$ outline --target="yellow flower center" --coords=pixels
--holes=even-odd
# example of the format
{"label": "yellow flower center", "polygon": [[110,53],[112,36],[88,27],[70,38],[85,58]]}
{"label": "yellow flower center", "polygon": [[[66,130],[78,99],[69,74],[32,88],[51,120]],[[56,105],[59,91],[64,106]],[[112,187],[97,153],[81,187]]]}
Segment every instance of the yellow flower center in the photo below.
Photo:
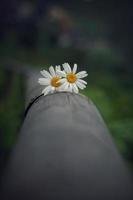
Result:
{"label": "yellow flower center", "polygon": [[76,75],[72,73],[67,74],[67,77],[66,77],[69,83],[75,83],[77,79]]}
{"label": "yellow flower center", "polygon": [[58,77],[53,77],[51,80],[51,85],[54,87],[58,87],[62,84],[59,82],[57,82],[61,79]]}

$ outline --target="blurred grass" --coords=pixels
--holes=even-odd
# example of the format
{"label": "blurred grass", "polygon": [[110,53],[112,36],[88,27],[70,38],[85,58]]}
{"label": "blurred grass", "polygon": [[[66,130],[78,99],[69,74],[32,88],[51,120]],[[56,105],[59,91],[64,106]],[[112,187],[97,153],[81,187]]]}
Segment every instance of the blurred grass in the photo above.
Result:
{"label": "blurred grass", "polygon": [[[128,160],[130,164],[133,164],[133,114],[132,110],[133,104],[133,96],[131,92],[126,89],[128,88],[122,88],[119,84],[110,74],[106,73],[104,74],[100,78],[96,77],[94,82],[93,80],[93,84],[88,78],[88,88],[82,93],[84,94],[92,99],[92,100],[96,105],[103,117],[114,139],[114,140],[123,156]],[[103,78],[103,82],[101,85],[100,79]],[[108,81],[104,80],[107,79]]]}
{"label": "blurred grass", "polygon": [[[15,74],[13,75],[12,82],[8,84],[9,89],[5,88],[3,90],[4,84],[4,83],[6,80],[6,73],[4,70],[0,69],[0,91],[3,91],[5,92],[1,94],[2,98],[0,100],[0,128],[2,140],[2,147],[6,149],[10,149],[14,144],[16,140],[16,137],[18,133],[22,119],[24,107],[24,96],[23,81],[22,77],[19,76]],[[9,92],[8,93],[8,94],[5,93]]]}

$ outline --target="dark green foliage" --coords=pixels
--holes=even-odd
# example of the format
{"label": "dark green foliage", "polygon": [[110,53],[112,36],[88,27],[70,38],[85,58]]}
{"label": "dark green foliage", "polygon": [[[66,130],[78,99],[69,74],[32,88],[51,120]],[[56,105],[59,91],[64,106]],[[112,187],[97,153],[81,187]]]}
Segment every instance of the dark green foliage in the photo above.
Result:
{"label": "dark green foliage", "polygon": [[[2,144],[3,147],[9,149],[10,149],[15,142],[16,141],[16,137],[18,133],[22,119],[23,112],[24,108],[24,93],[22,83],[22,77],[17,76],[19,75],[14,74],[13,77],[13,79],[11,83],[8,83],[8,87],[10,88],[3,88],[4,82],[3,84],[4,78],[0,85],[0,90],[5,91],[2,95],[2,97],[0,100],[0,127],[2,136],[1,136],[3,141]],[[5,77],[7,73],[2,70],[0,70],[0,73],[1,81],[3,76]],[[7,93],[8,91],[8,95]]]}

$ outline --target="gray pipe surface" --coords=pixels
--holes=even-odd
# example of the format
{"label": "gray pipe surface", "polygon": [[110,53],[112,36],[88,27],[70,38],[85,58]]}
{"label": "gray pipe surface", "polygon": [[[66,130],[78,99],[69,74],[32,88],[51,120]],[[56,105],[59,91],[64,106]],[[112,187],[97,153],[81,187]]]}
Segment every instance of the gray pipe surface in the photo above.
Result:
{"label": "gray pipe surface", "polygon": [[130,175],[121,157],[118,152],[116,147],[98,111],[91,101],[83,96],[76,94],[62,92],[40,97],[30,108],[25,119],[16,145],[12,153],[3,177],[3,200],[31,200],[97,200],[101,199],[112,200],[132,200],[132,183]]}

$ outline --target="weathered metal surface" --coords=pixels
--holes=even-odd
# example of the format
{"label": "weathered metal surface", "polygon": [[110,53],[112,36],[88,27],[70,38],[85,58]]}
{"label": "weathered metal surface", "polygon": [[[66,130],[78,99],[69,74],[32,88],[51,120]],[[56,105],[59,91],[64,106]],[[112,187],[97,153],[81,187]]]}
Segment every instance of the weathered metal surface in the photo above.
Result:
{"label": "weathered metal surface", "polygon": [[97,200],[102,199],[115,200],[127,200],[132,199],[131,195],[132,185],[127,169],[124,164],[100,115],[91,101],[82,96],[69,93],[58,93],[40,97],[31,107],[25,119],[16,145],[12,153],[3,178],[3,199],[24,200],[30,199],[35,200],[83,200]]}

